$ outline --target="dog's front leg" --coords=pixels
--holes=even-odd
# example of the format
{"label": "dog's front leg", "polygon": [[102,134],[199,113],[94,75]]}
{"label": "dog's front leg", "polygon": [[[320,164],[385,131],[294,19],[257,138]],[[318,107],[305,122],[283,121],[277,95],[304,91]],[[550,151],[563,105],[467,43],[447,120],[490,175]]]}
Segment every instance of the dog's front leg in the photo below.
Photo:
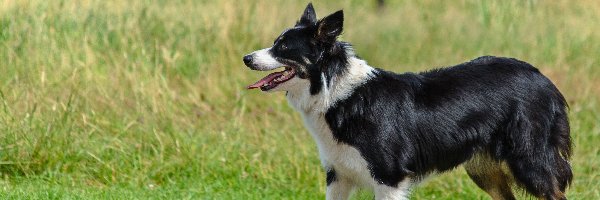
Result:
{"label": "dog's front leg", "polygon": [[346,180],[342,179],[338,179],[327,186],[326,197],[327,200],[345,200],[349,199],[350,196],[354,189],[354,185],[350,182]]}
{"label": "dog's front leg", "polygon": [[353,191],[355,187],[353,183],[349,180],[347,178],[341,177],[336,175],[334,170],[331,170],[331,169],[327,171],[327,180],[326,178],[327,184],[326,199],[329,200],[348,200]]}

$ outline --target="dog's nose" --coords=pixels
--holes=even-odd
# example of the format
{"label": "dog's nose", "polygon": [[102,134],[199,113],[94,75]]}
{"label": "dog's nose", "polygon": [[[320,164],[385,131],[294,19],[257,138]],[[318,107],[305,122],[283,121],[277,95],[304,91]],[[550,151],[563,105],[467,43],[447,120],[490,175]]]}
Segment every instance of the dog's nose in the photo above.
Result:
{"label": "dog's nose", "polygon": [[248,65],[252,63],[253,57],[251,55],[247,55],[243,57],[243,60],[246,65]]}

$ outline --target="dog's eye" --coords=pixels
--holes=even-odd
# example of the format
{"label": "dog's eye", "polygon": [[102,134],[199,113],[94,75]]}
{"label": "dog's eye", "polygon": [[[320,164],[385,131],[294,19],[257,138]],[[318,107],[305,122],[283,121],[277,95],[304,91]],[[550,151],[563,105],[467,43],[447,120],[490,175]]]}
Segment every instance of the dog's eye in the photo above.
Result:
{"label": "dog's eye", "polygon": [[285,44],[281,44],[279,48],[281,49],[279,50],[287,50],[288,49],[286,45]]}

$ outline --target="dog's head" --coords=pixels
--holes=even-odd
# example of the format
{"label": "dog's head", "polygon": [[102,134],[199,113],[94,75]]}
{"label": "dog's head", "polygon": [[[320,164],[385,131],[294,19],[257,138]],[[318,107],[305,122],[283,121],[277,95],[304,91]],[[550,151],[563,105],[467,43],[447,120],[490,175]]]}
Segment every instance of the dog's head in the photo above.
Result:
{"label": "dog's head", "polygon": [[259,88],[264,91],[286,91],[309,88],[311,94],[315,94],[319,92],[324,84],[332,78],[337,72],[342,71],[346,60],[345,43],[337,42],[337,37],[342,33],[343,25],[343,10],[338,11],[320,20],[317,20],[315,10],[309,2],[300,19],[295,26],[284,31],[280,36],[275,39],[273,46],[253,52],[243,57],[243,60],[246,66],[253,70],[267,71],[283,67],[284,71],[272,73],[253,84],[247,87],[250,89]]}

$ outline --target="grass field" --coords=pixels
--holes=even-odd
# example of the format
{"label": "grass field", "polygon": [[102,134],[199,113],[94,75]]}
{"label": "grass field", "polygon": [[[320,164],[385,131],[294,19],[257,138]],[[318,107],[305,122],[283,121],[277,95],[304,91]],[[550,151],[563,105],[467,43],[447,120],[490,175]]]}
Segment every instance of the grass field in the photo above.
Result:
{"label": "grass field", "polygon": [[[0,199],[324,199],[325,181],[314,142],[304,128],[298,115],[288,106],[283,94],[266,94],[255,91],[247,91],[243,88],[265,74],[250,71],[240,62],[243,54],[270,45],[280,31],[294,24],[307,2],[283,1],[198,1],[86,0],[82,1],[0,0]],[[482,55],[493,55],[515,57],[531,63],[552,79],[565,95],[570,105],[571,129],[575,148],[572,162],[575,178],[567,196],[573,199],[600,199],[600,25],[600,0],[567,1],[514,0],[502,1],[414,1],[404,0],[389,3],[383,12],[379,12],[372,1],[349,0],[337,2],[314,2],[319,17],[341,8],[345,13],[345,32],[342,39],[353,43],[358,54],[374,66],[399,72],[423,70],[460,63]],[[413,192],[413,199],[489,199],[467,177],[460,167],[453,172],[431,178]],[[373,194],[362,191],[355,199],[371,199]]]}

